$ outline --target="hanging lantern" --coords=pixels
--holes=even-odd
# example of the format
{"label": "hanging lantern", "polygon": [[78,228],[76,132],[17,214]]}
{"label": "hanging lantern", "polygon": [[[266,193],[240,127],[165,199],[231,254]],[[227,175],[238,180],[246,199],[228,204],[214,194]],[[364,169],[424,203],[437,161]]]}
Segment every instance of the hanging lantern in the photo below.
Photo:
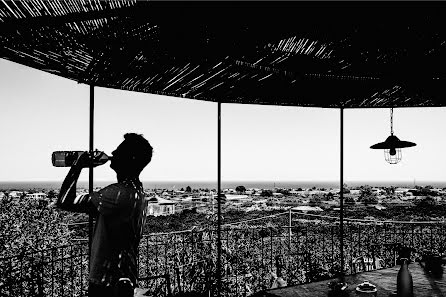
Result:
{"label": "hanging lantern", "polygon": [[383,149],[384,151],[385,160],[391,164],[396,164],[400,162],[402,158],[401,148],[411,147],[417,145],[415,143],[406,141],[402,141],[397,137],[393,133],[393,108],[391,108],[391,135],[383,142],[375,144],[370,147],[372,149]]}

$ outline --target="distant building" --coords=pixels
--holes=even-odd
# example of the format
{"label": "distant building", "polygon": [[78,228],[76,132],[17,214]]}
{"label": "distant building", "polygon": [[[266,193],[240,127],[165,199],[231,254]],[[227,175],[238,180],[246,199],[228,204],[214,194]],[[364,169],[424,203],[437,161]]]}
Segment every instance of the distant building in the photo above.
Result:
{"label": "distant building", "polygon": [[372,193],[376,195],[386,194],[384,193],[386,192],[382,189],[378,188],[372,188]]}
{"label": "distant building", "polygon": [[322,203],[330,206],[339,206],[339,201],[334,200],[330,200],[328,201],[322,201]]}
{"label": "distant building", "polygon": [[175,213],[175,206],[176,202],[170,200],[164,199],[158,196],[153,196],[155,197],[147,198],[148,202],[147,213],[147,215],[158,216],[163,216],[170,215]]}
{"label": "distant building", "polygon": [[[225,194],[224,197],[225,202],[239,203],[243,202],[252,201],[252,198],[247,195],[239,195],[233,194],[235,195],[229,194]],[[213,198],[216,199],[217,197],[217,195],[213,195]]]}
{"label": "distant building", "polygon": [[307,190],[302,193],[307,196],[320,195],[322,196],[328,194],[328,191],[317,190],[313,190],[309,189],[311,190]]}
{"label": "distant building", "polygon": [[352,189],[351,191],[350,189],[350,194],[353,195],[360,195],[361,194],[361,190],[356,189]]}
{"label": "distant building", "polygon": [[403,201],[407,201],[414,200],[415,198],[411,192],[407,192],[406,195],[407,196],[398,197]]}
{"label": "distant building", "polygon": [[45,193],[40,192],[38,193],[28,193],[26,196],[26,198],[37,199],[45,199],[47,198],[47,194]]}
{"label": "distant building", "polygon": [[247,212],[256,211],[260,211],[264,209],[265,207],[266,209],[266,205],[254,204],[254,205],[247,207],[244,209],[246,213]]}
{"label": "distant building", "polygon": [[395,195],[401,195],[403,196],[407,194],[407,193],[411,193],[412,195],[412,193],[408,191],[411,189],[403,188],[399,188],[401,187],[397,188],[394,191]]}
{"label": "distant building", "polygon": [[298,211],[306,213],[306,212],[311,211],[315,211],[319,212],[323,211],[323,209],[319,207],[307,206],[299,206],[291,208],[292,211]]}
{"label": "distant building", "polygon": [[23,194],[23,192],[19,191],[12,191],[9,193],[9,197],[12,198],[20,198]]}

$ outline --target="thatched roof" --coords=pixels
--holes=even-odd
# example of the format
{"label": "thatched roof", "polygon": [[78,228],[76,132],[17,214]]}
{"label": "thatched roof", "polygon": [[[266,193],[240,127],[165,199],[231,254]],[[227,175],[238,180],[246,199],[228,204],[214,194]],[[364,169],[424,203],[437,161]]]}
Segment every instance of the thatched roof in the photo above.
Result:
{"label": "thatched roof", "polygon": [[0,57],[77,81],[98,86],[196,99],[232,103],[355,108],[417,106],[446,106],[446,17],[446,3],[438,2],[341,2],[186,2],[86,1],[48,1],[0,1]]}

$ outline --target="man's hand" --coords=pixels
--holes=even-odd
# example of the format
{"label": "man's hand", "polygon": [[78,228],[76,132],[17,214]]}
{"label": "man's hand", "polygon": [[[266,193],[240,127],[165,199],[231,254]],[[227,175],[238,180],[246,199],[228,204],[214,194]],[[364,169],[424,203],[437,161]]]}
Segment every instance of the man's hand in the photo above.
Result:
{"label": "man's hand", "polygon": [[78,158],[74,163],[72,167],[82,168],[86,168],[90,167],[91,161],[90,155],[89,152],[86,151],[81,154],[80,154]]}
{"label": "man's hand", "polygon": [[89,168],[92,163],[94,168],[101,165],[107,162],[107,157],[105,153],[100,151],[93,151],[91,155],[88,151],[86,151],[79,155],[78,159],[74,162],[73,167],[82,168]]}
{"label": "man's hand", "polygon": [[94,167],[99,166],[105,164],[108,160],[109,158],[104,152],[96,150],[93,153],[93,165]]}

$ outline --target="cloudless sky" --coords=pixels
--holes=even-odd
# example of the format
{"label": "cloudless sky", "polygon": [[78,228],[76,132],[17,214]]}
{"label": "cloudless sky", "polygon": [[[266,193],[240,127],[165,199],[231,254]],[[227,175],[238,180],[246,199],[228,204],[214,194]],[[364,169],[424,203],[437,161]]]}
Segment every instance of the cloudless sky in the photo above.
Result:
{"label": "cloudless sky", "polygon": [[[222,179],[228,181],[339,181],[340,171],[340,111],[336,109],[222,104]],[[62,180],[69,169],[51,167],[51,152],[58,150],[87,150],[89,145],[89,87],[70,80],[0,59],[0,181],[41,181]],[[102,88],[95,88],[95,147],[109,154],[123,139],[123,134],[127,132],[142,133],[154,147],[153,162],[142,172],[141,181],[213,181],[217,179],[217,103]],[[396,165],[386,164],[382,150],[370,150],[371,145],[385,140],[390,134],[390,109],[344,109],[344,181],[444,181],[446,158],[445,150],[446,108],[400,108],[394,110],[394,132],[399,138],[417,143],[416,147],[403,149],[403,161]],[[95,168],[95,180],[100,181],[115,181],[115,174],[107,165]],[[80,180],[88,180],[88,170],[84,171]]]}

